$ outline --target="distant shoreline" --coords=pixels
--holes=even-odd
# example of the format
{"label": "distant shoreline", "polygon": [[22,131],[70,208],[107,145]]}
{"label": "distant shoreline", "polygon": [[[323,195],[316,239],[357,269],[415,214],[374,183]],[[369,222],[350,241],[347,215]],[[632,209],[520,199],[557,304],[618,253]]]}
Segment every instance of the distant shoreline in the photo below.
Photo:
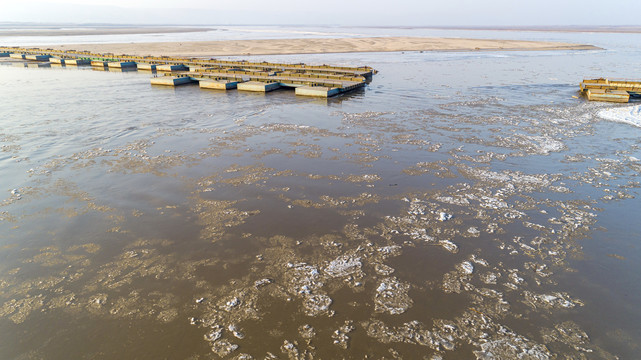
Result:
{"label": "distant shoreline", "polygon": [[173,27],[106,27],[101,26],[91,27],[78,27],[68,28],[62,25],[60,29],[46,29],[40,28],[32,30],[26,30],[22,29],[16,30],[9,30],[0,28],[0,37],[29,36],[71,36],[104,35],[121,35],[142,34],[165,33],[203,32],[213,30],[213,28]]}
{"label": "distant shoreline", "polygon": [[397,29],[423,29],[446,30],[458,30],[481,31],[512,31],[516,32],[521,31],[530,32],[558,32],[581,33],[588,33],[592,32],[599,33],[641,33],[641,26],[636,25],[622,26],[613,26],[604,25],[600,26],[362,26],[362,28]]}
{"label": "distant shoreline", "polygon": [[335,53],[426,51],[539,51],[562,50],[599,50],[600,48],[591,45],[540,41],[476,39],[410,37],[371,37],[367,38],[322,38],[288,39],[244,40],[212,41],[183,42],[123,43],[89,44],[45,45],[52,48],[64,50],[84,50],[96,53],[104,53],[125,54],[142,56],[153,55],[202,57],[227,56],[306,54]]}
{"label": "distant shoreline", "polygon": [[[154,25],[122,24],[76,24],[22,23],[0,22],[0,37],[9,36],[57,36],[135,34],[164,33],[201,32],[227,27],[251,27],[255,26],[266,27],[305,27],[321,28],[330,25],[305,25],[243,24],[206,24],[164,25],[160,24]],[[399,25],[395,26],[369,26],[339,26],[335,28],[410,29],[458,30],[476,31],[551,32],[578,33],[641,33],[641,25],[605,25],[545,26],[425,26]]]}

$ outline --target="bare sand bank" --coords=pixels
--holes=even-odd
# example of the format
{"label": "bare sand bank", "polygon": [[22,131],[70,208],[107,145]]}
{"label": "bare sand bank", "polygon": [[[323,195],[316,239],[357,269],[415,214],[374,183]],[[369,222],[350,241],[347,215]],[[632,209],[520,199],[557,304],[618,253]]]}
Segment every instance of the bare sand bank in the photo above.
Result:
{"label": "bare sand bank", "polygon": [[97,53],[106,53],[140,55],[156,55],[201,57],[247,55],[264,55],[332,53],[370,52],[431,51],[530,51],[553,50],[594,50],[599,48],[591,45],[551,42],[507,40],[444,38],[401,37],[372,37],[370,38],[334,38],[312,39],[285,39],[185,42],[129,43],[94,44],[73,44],[52,46],[53,48],[65,50],[85,50]]}

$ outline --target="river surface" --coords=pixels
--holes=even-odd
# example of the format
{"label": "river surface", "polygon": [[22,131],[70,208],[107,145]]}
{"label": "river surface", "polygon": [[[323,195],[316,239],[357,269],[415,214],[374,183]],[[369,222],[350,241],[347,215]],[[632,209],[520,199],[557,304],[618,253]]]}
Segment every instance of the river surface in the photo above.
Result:
{"label": "river surface", "polygon": [[[542,33],[408,29],[228,27],[224,30],[190,34],[158,34],[154,38],[169,41],[324,36],[441,36],[564,41],[596,45],[604,50],[539,52],[426,52],[267,56],[249,58],[255,60],[373,66],[378,72],[366,88],[326,101],[295,96],[289,89],[263,95],[199,90],[198,86],[151,87],[149,73],[95,71],[90,68],[30,68],[5,62],[0,67],[0,359],[365,359],[565,359],[635,359],[641,351],[641,230],[640,211],[641,129],[639,104],[589,103],[577,93],[582,77],[640,77],[641,34]],[[3,45],[120,41],[122,35],[106,37],[0,38]],[[126,41],[149,41],[150,35],[126,35]]]}

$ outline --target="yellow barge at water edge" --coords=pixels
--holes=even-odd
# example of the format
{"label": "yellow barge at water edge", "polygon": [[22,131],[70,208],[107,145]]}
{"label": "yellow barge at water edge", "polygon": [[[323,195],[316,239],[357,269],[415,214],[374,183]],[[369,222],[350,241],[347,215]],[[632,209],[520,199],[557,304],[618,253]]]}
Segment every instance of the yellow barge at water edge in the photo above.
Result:
{"label": "yellow barge at water edge", "polygon": [[580,84],[581,93],[585,95],[590,101],[600,101],[624,103],[628,103],[631,97],[641,97],[641,80],[610,79],[602,78],[596,79],[584,79]]}

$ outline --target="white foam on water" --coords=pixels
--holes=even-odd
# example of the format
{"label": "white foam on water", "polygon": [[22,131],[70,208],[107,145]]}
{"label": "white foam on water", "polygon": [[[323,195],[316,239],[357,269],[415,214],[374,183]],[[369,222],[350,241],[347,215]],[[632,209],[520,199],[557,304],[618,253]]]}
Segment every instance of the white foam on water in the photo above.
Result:
{"label": "white foam on water", "polygon": [[634,105],[636,106],[622,107],[610,108],[601,110],[598,112],[598,116],[606,120],[624,123],[633,125],[641,128],[641,105]]}

